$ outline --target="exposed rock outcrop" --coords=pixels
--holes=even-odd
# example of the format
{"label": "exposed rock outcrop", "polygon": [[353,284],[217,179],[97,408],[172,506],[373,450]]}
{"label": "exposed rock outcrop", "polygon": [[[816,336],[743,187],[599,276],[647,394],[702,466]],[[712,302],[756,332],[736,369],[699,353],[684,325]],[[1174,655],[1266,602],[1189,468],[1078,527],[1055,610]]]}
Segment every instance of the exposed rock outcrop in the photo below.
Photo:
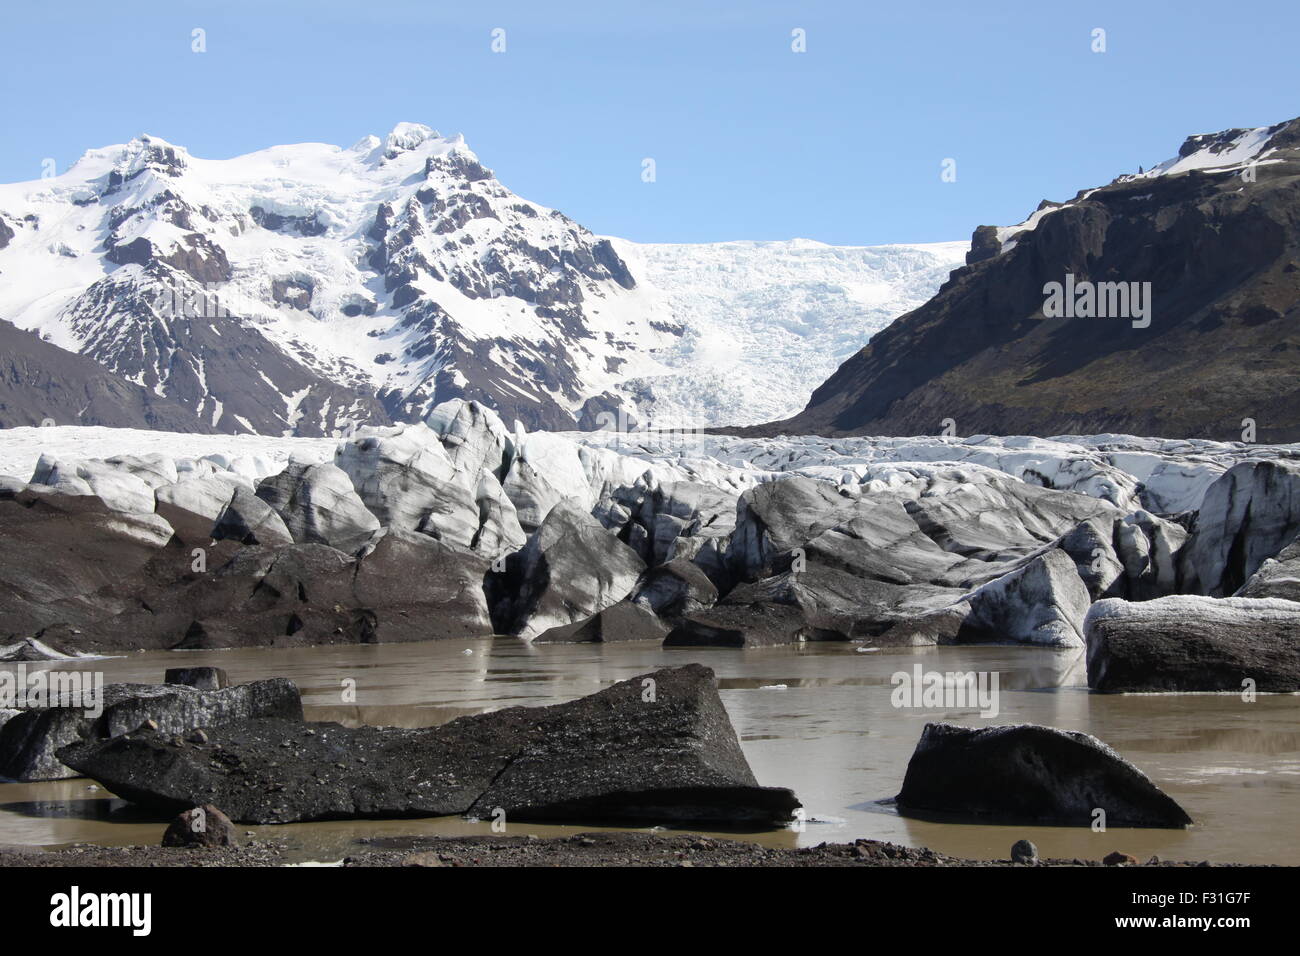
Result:
{"label": "exposed rock outcrop", "polygon": [[1184,594],[1135,604],[1111,598],[1092,605],[1085,619],[1088,683],[1094,690],[1112,692],[1258,691],[1287,693],[1300,691],[1300,603],[1273,598],[1212,598]]}
{"label": "exposed rock outcrop", "polygon": [[1094,824],[1097,810],[1104,811],[1105,826],[1182,827],[1192,822],[1184,810],[1150,781],[1143,773],[1095,737],[1036,725],[1000,726],[974,729],[932,722],[926,726],[911,759],[897,801],[900,811],[911,814],[937,813],[969,819],[1085,826]]}
{"label": "exposed rock outcrop", "polygon": [[[182,685],[113,684],[102,687],[102,699],[60,697],[58,706],[20,711],[0,727],[0,776],[22,781],[59,779],[76,776],[57,756],[59,749],[84,738],[101,740],[134,731],[149,722],[159,735],[170,737],[201,727],[212,727],[231,721],[252,718],[276,718],[288,721],[302,720],[302,702],[295,684],[285,678],[274,678],[217,690],[202,690]],[[94,703],[103,710],[98,714],[88,714],[85,705]]]}
{"label": "exposed rock outcrop", "polygon": [[[1040,435],[1118,433],[1238,440],[1247,418],[1258,427],[1258,441],[1300,440],[1300,351],[1290,346],[1299,329],[1300,237],[1293,214],[1300,202],[1300,119],[1263,129],[1224,133],[1232,148],[1195,141],[1190,152],[1141,175],[1125,175],[1062,204],[1047,204],[1021,225],[975,235],[969,266],[956,270],[931,300],[878,333],[814,392],[804,412],[784,421],[738,430],[746,434],[903,435],[935,434],[951,417],[964,434]],[[1098,304],[1044,318],[1050,283],[1076,284]]]}
{"label": "exposed rock outcrop", "polygon": [[568,703],[538,708],[516,707],[458,719],[440,727],[416,730],[296,723],[283,720],[247,720],[212,728],[205,743],[174,742],[152,729],[62,749],[60,758],[122,797],[166,813],[193,806],[201,799],[211,800],[239,823],[275,823],[351,817],[391,817],[463,814],[487,818],[503,810],[506,819],[774,824],[789,820],[799,804],[790,790],[757,786],[707,668],[692,663],[623,681],[595,694]]}

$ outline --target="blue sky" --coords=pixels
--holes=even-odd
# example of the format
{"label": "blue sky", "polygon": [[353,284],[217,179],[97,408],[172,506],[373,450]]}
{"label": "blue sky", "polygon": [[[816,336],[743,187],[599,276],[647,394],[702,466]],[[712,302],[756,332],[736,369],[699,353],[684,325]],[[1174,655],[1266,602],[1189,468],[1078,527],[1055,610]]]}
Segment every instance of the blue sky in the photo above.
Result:
{"label": "blue sky", "polygon": [[[279,143],[317,141],[346,145],[405,119],[460,133],[509,188],[530,199],[562,210],[594,231],[656,242],[805,237],[844,245],[965,239],[976,224],[1018,222],[1044,198],[1058,199],[1175,154],[1185,134],[1266,124],[1300,115],[1294,67],[1300,8],[1294,0],[1263,0],[1236,6],[1215,2],[995,2],[802,0],[476,2],[365,0],[179,2],[68,0],[59,4],[9,3],[3,15],[1,182],[37,178],[46,156],[63,169],[85,150],[149,132],[215,159]],[[206,30],[207,53],[191,52],[191,30]],[[806,30],[806,53],[791,52],[791,30]],[[1106,30],[1106,53],[1092,53],[1092,30]],[[492,29],[505,29],[506,52],[491,52]],[[941,163],[956,159],[956,182],[942,182]],[[641,181],[645,157],[656,160],[656,182]]]}

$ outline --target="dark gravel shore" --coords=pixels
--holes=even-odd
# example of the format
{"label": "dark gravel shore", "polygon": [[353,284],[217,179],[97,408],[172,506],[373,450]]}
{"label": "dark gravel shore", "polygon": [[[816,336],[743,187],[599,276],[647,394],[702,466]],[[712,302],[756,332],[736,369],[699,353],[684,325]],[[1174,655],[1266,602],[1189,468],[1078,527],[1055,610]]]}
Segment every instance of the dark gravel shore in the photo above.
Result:
{"label": "dark gravel shore", "polygon": [[[774,849],[747,842],[678,834],[596,832],[558,839],[509,836],[383,838],[360,842],[340,865],[363,867],[422,866],[624,866],[750,866],[775,867],[861,866],[950,867],[991,866],[1023,866],[1006,861],[964,860],[927,850],[865,840],[849,844],[826,844],[800,849]],[[31,848],[0,847],[0,866],[85,867],[186,866],[282,866],[296,861],[285,843],[251,842],[243,846],[220,848],[106,847],[79,845],[49,852]],[[1034,866],[1105,866],[1101,860],[1044,859]],[[1153,858],[1142,865],[1177,866],[1207,866],[1212,864],[1162,861]],[[326,864],[339,864],[339,860],[321,860]]]}

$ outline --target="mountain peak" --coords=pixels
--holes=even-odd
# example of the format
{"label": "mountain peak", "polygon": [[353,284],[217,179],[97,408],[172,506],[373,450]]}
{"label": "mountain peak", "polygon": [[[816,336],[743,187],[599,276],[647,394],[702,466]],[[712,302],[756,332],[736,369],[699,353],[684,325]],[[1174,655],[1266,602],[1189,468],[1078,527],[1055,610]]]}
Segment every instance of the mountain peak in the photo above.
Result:
{"label": "mountain peak", "polygon": [[399,150],[403,151],[415,149],[430,139],[441,139],[440,133],[428,126],[423,124],[407,122],[398,122],[385,138],[385,144],[388,150]]}
{"label": "mountain peak", "polygon": [[186,168],[190,153],[182,147],[176,146],[160,138],[142,133],[122,147],[113,171],[124,181],[147,169],[170,176],[178,176]]}

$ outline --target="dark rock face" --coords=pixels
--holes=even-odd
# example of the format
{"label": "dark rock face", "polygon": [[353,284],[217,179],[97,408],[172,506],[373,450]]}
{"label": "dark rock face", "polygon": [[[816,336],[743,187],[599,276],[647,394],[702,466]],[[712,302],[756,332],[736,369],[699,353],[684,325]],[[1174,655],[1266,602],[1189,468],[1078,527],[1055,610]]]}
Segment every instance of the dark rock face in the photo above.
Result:
{"label": "dark rock face", "polygon": [[169,538],[168,528],[154,516],[128,516],[111,510],[98,497],[87,495],[74,496],[39,492],[30,487],[8,500],[0,500],[0,627],[3,633],[21,639],[67,621],[81,622],[103,613],[104,600],[96,595],[120,589],[128,590]]}
{"label": "dark rock face", "polygon": [[59,425],[100,425],[210,434],[214,430],[183,405],[126,380],[93,360],[47,344],[34,334],[22,331],[5,321],[0,321],[0,428],[40,425],[48,419]]}
{"label": "dark rock face", "polygon": [[151,721],[161,735],[181,734],[197,727],[207,727],[234,720],[252,718],[302,719],[301,697],[295,685],[285,678],[275,678],[208,692],[181,685],[108,685],[103,688],[103,713],[88,717],[85,708],[66,706],[21,711],[0,727],[0,775],[22,781],[60,779],[76,775],[58,760],[58,749],[83,738],[102,739],[133,731]]}
{"label": "dark rock face", "polygon": [[650,610],[632,601],[624,600],[602,610],[590,618],[570,624],[549,628],[533,639],[533,643],[603,643],[648,640],[663,640],[669,632],[669,627]]}
{"label": "dark rock face", "polygon": [[237,845],[238,839],[232,822],[221,810],[209,803],[180,813],[169,825],[162,838],[162,847],[213,847]]}
{"label": "dark rock face", "polygon": [[690,615],[668,635],[664,642],[666,646],[756,647],[795,643],[815,638],[815,633],[799,609],[783,605],[768,603],[748,604],[721,604],[709,610]]}
{"label": "dark rock face", "polygon": [[[1256,166],[1254,181],[1244,181],[1239,169],[1196,170],[1154,178],[1127,176],[1047,213],[1034,229],[1020,232],[994,257],[987,233],[972,251],[973,264],[956,271],[931,300],[879,333],[814,392],[806,409],[787,421],[735,431],[746,434],[901,435],[936,434],[945,418],[954,418],[964,434],[1040,435],[1117,433],[1239,440],[1245,417],[1258,422],[1258,441],[1280,442],[1300,440],[1300,350],[1289,344],[1300,334],[1300,227],[1300,157],[1294,120],[1273,129],[1268,162]],[[1149,327],[1135,327],[1125,318],[1043,318],[1046,283],[1063,283],[1067,274],[1093,282],[1150,282],[1152,297]]]}
{"label": "dark rock face", "polygon": [[316,216],[304,216],[282,215],[264,210],[261,206],[253,205],[249,211],[250,218],[258,225],[273,232],[290,231],[303,236],[315,236],[324,234],[327,228],[317,220]]}
{"label": "dark rock face", "polygon": [[544,708],[514,708],[457,719],[441,727],[417,730],[295,723],[282,720],[248,720],[213,728],[203,744],[172,741],[151,729],[103,741],[87,741],[64,748],[60,758],[128,800],[168,812],[210,799],[240,823],[276,823],[337,818],[422,816],[461,813],[487,818],[502,810],[508,819],[732,822],[764,825],[788,821],[799,803],[788,789],[757,787],[707,668],[693,664],[623,681],[588,697]]}
{"label": "dark rock face", "polygon": [[314,644],[366,642],[374,630],[374,611],[358,606],[351,589],[356,572],[356,559],[323,545],[292,545],[278,548],[244,547],[214,571],[197,577],[188,587],[157,596],[157,606],[173,612],[173,620],[183,628],[183,639],[177,639],[175,624],[167,632],[173,646],[186,649],[252,646],[302,646]]}
{"label": "dark rock face", "polygon": [[909,764],[897,802],[900,810],[907,813],[937,813],[1014,822],[1091,826],[1096,809],[1104,810],[1106,826],[1183,827],[1192,822],[1183,809],[1153,784],[1144,774],[1094,737],[1035,725],[1006,726],[971,729],[943,723],[927,724]]}
{"label": "dark rock face", "polygon": [[310,283],[304,280],[291,277],[272,279],[271,296],[273,300],[299,310],[308,310],[311,305],[313,289]]}
{"label": "dark rock face", "polygon": [[1196,596],[1179,596],[1139,603],[1110,599],[1092,605],[1085,622],[1089,687],[1103,692],[1204,691],[1244,691],[1250,679],[1256,691],[1287,693],[1300,691],[1300,604],[1288,600],[1239,598],[1216,599]]}
{"label": "dark rock face", "polygon": [[204,235],[197,233],[192,233],[181,238],[170,251],[163,254],[146,238],[140,237],[125,243],[115,243],[108,248],[105,258],[117,265],[163,263],[187,274],[198,282],[213,283],[228,281],[233,273],[224,251]]}
{"label": "dark rock face", "polygon": [[970,266],[997,256],[1001,251],[1001,243],[998,239],[998,231],[996,226],[984,225],[976,227],[972,236],[971,247],[966,256],[966,264]]}
{"label": "dark rock face", "polygon": [[372,639],[379,642],[421,640],[490,635],[493,630],[483,584],[490,562],[482,555],[415,533],[388,528],[358,564],[352,587],[353,601],[362,607],[375,609],[376,617]]}

